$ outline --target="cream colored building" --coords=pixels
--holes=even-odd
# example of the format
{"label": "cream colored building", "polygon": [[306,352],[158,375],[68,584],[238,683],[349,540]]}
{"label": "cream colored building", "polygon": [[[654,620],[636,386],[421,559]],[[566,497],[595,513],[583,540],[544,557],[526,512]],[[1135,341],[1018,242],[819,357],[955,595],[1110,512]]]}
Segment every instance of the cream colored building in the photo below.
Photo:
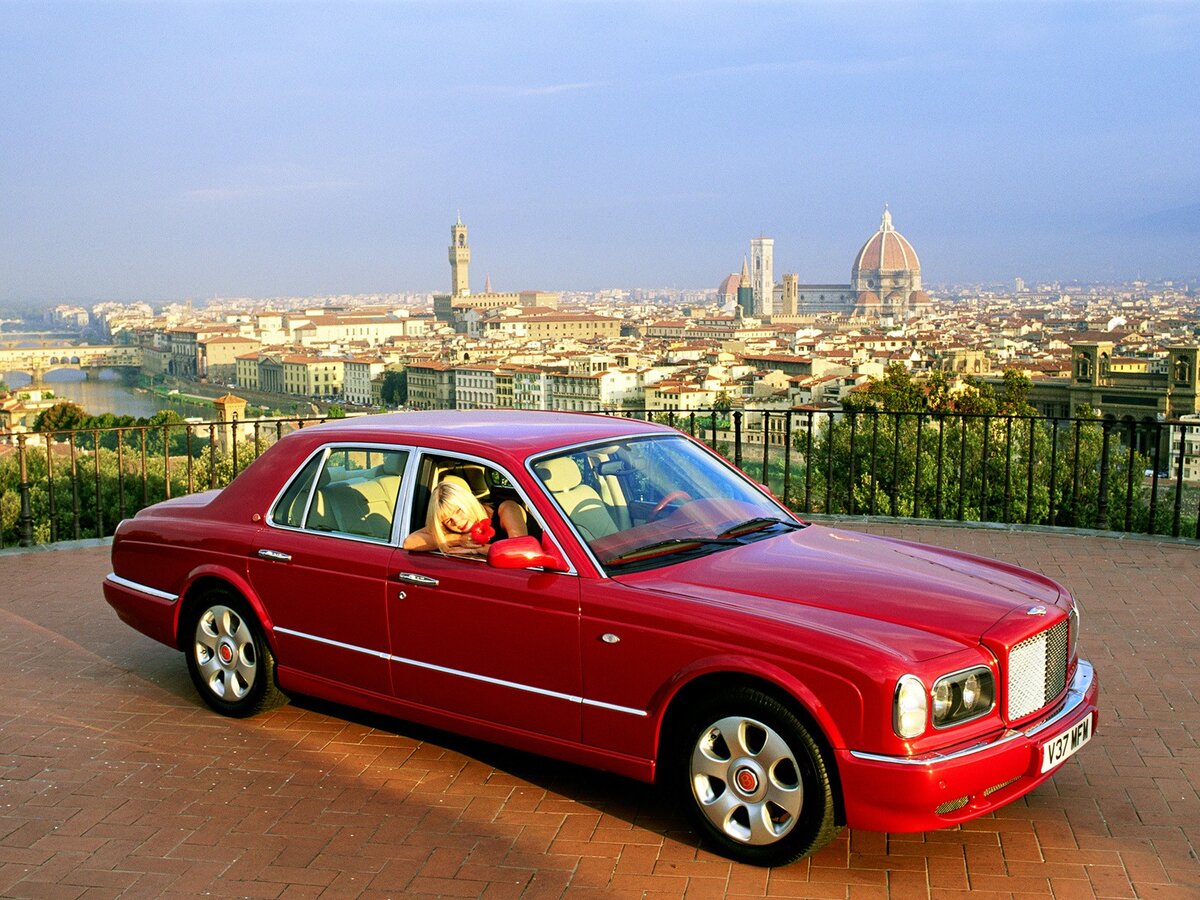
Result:
{"label": "cream colored building", "polygon": [[346,360],[344,366],[344,397],[346,402],[361,406],[377,405],[373,393],[373,380],[382,374],[386,365],[383,359],[376,357],[360,357]]}
{"label": "cream colored building", "polygon": [[283,370],[284,393],[296,396],[331,399],[341,397],[344,391],[344,371],[345,361],[339,358],[296,355],[289,355],[282,358]]}

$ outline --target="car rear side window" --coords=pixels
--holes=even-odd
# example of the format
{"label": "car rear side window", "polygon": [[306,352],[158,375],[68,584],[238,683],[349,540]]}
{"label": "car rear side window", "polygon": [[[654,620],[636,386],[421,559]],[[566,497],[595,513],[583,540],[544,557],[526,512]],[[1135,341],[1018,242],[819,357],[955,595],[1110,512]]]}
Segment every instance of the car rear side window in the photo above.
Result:
{"label": "car rear side window", "polygon": [[317,481],[314,495],[304,527],[311,530],[337,533],[381,540],[390,539],[402,479],[408,456],[408,451],[368,448],[336,448],[329,452]]}
{"label": "car rear side window", "polygon": [[271,513],[271,520],[277,524],[297,528],[302,526],[304,513],[313,481],[321,463],[321,455],[316,455],[293,480],[276,504]]}

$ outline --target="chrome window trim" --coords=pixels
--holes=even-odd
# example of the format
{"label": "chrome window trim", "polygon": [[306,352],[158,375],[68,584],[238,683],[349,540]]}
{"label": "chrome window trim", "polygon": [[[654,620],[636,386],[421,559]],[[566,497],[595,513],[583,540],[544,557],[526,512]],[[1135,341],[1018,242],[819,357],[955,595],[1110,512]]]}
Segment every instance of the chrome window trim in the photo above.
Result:
{"label": "chrome window trim", "polygon": [[122,577],[118,576],[114,573],[110,573],[106,576],[106,580],[120,586],[152,597],[170,602],[174,602],[179,599],[179,594],[174,594],[144,585]]}
{"label": "chrome window trim", "polygon": [[[396,546],[400,510],[405,506],[405,484],[418,449],[415,445],[371,442],[338,441],[322,445],[307,456],[295,470],[271,503],[265,521],[269,527],[292,533],[299,533],[364,543],[374,546]],[[280,499],[303,470],[316,456],[321,455],[321,462],[306,499],[302,521],[307,522],[315,494],[315,487],[332,451],[351,450],[404,452],[408,454],[401,480],[392,527],[389,538],[375,538],[335,531],[324,531],[287,525],[274,520],[273,512]]]}
{"label": "chrome window trim", "polygon": [[1025,731],[1009,730],[994,741],[985,742],[948,754],[934,752],[914,757],[891,756],[851,750],[849,755],[859,760],[904,766],[929,766],[957,760],[991,750],[1016,740],[1033,738],[1058,724],[1064,719],[1070,716],[1081,706],[1094,678],[1094,667],[1086,660],[1079,660],[1076,673],[1069,688],[1063,708],[1049,719]]}
{"label": "chrome window trim", "polygon": [[305,633],[282,627],[275,626],[272,631],[363,654],[391,662],[508,688],[592,707],[605,709],[639,717],[648,717],[648,712],[528,685],[402,657]]}

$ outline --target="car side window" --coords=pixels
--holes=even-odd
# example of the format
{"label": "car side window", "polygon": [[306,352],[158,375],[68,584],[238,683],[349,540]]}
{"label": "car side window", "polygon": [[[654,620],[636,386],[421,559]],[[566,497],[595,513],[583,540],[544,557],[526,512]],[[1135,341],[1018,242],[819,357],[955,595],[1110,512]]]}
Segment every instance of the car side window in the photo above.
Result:
{"label": "car side window", "polygon": [[305,529],[383,540],[390,538],[400,492],[401,481],[408,457],[407,451],[366,448],[337,448],[330,451],[320,472],[307,519],[304,524]]}
{"label": "car side window", "polygon": [[271,512],[271,521],[277,524],[295,528],[302,526],[304,512],[315,476],[321,464],[321,457],[317,454],[303,469],[300,474],[296,476],[276,503]]}

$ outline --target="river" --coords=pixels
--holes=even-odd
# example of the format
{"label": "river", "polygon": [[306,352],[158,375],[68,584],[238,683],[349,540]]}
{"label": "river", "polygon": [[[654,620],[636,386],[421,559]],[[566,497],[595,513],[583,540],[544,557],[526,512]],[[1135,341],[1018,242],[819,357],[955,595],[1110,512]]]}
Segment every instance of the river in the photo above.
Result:
{"label": "river", "polygon": [[[216,418],[213,407],[174,400],[169,402],[159,396],[127,386],[119,375],[109,370],[101,371],[99,378],[87,378],[78,370],[61,369],[50,373],[43,379],[42,388],[53,391],[56,396],[78,404],[89,414],[97,415],[107,413],[132,416],[136,418],[148,418],[164,408],[170,408],[185,417],[198,417],[207,421]],[[31,384],[30,375],[20,372],[9,372],[0,376],[13,391],[25,388]]]}

